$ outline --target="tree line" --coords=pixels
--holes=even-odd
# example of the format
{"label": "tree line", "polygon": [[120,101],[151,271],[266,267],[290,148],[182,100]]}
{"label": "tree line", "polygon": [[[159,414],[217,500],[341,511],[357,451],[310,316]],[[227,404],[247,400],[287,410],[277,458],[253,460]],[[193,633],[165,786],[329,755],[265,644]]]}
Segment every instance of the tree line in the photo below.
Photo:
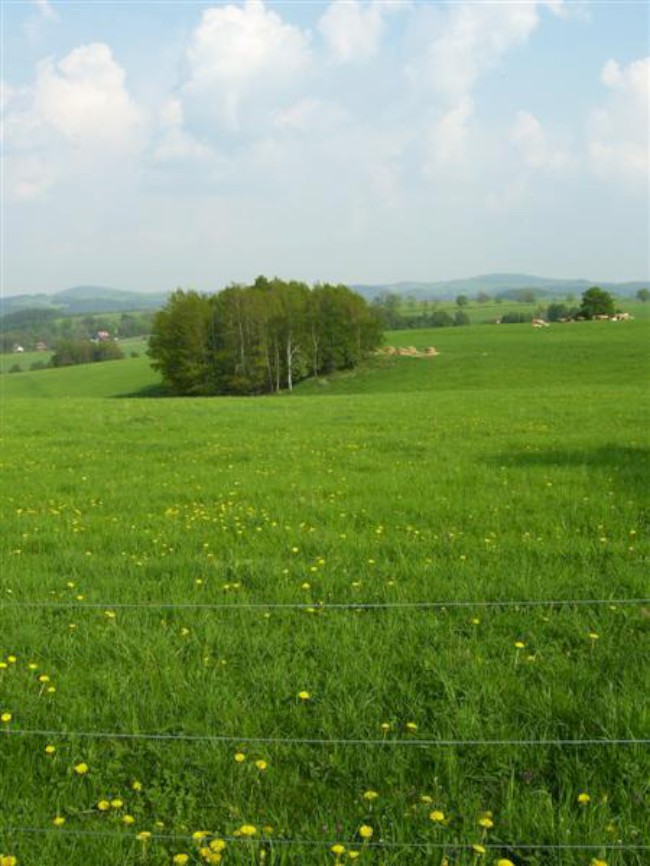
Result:
{"label": "tree line", "polygon": [[105,330],[122,339],[148,335],[151,331],[153,312],[146,311],[104,315],[62,315],[59,310],[49,309],[30,308],[6,314],[0,318],[0,352],[10,352],[18,344],[28,351],[35,349],[39,343],[44,343],[55,350],[60,342],[89,340],[94,338],[98,331]]}
{"label": "tree line", "polygon": [[231,286],[213,295],[179,289],[171,295],[166,306],[155,315],[149,345],[152,366],[162,374],[164,385],[174,395],[260,394],[292,389],[300,380],[354,367],[381,343],[382,323],[363,298],[344,285],[318,284],[311,289],[306,283],[259,276],[251,286]]}

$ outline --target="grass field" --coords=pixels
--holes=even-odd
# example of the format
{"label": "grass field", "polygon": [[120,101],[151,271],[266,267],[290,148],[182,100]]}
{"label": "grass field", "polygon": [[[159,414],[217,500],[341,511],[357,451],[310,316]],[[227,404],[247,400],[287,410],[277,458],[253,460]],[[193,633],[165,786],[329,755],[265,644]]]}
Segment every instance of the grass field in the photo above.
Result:
{"label": "grass field", "polygon": [[[144,357],[74,368],[2,376],[3,476],[2,601],[0,629],[0,853],[32,866],[127,864],[424,864],[458,866],[508,861],[516,866],[642,866],[650,860],[648,745],[624,741],[650,738],[650,604],[624,602],[648,594],[648,322],[586,323],[534,332],[529,326],[474,327],[388,334],[391,345],[437,346],[438,358],[378,358],[362,371],[300,386],[292,395],[252,399],[159,399],[143,397],[158,384]],[[485,602],[527,601],[541,605],[485,606]],[[546,604],[581,599],[605,604]]]}

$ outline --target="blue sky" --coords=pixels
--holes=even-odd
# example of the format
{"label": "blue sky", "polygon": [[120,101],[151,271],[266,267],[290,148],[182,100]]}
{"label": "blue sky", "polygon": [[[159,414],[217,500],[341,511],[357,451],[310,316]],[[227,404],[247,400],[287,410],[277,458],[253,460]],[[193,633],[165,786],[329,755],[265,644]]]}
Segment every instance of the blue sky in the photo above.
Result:
{"label": "blue sky", "polygon": [[3,293],[52,292],[83,282],[153,292],[189,285],[208,292],[264,273],[309,281],[380,282],[447,279],[494,271],[520,271],[550,276],[606,280],[649,279],[648,138],[650,91],[649,8],[647,2],[423,2],[404,0],[194,2],[3,2],[2,89],[3,181]]}

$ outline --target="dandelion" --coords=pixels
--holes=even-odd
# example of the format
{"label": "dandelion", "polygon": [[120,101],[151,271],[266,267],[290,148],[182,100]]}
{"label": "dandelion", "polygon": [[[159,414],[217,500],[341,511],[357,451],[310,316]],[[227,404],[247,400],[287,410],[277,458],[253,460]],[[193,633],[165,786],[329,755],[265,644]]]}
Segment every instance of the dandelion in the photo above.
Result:
{"label": "dandelion", "polygon": [[116,615],[115,611],[111,610],[106,610],[105,612],[104,610],[104,615],[109,619],[115,619]]}
{"label": "dandelion", "polygon": [[390,723],[386,722],[382,722],[384,723],[381,723],[380,728],[382,732],[386,733],[390,731],[391,727]]}
{"label": "dandelion", "polygon": [[122,816],[122,822],[126,825],[131,825],[135,823],[135,817],[129,814],[126,814]]}
{"label": "dandelion", "polygon": [[257,829],[254,825],[248,824],[244,824],[239,828],[239,832],[241,836],[247,837],[251,837],[257,834]]}
{"label": "dandelion", "polygon": [[50,676],[46,674],[42,674],[38,676],[38,681],[43,684],[49,682],[50,680]]}
{"label": "dandelion", "polygon": [[111,806],[110,802],[106,800],[100,800],[97,804],[97,806],[98,810],[103,811],[109,811]]}
{"label": "dandelion", "polygon": [[311,699],[311,695],[308,691],[304,690],[303,690],[298,693],[298,698],[302,701],[307,701]]}
{"label": "dandelion", "polygon": [[78,775],[83,775],[87,774],[89,770],[89,766],[84,762],[81,762],[74,766],[74,772]]}
{"label": "dandelion", "polygon": [[374,831],[372,827],[368,825],[364,824],[359,827],[358,832],[361,838],[366,841],[371,839],[373,835]]}
{"label": "dandelion", "polygon": [[494,827],[494,823],[491,817],[486,815],[479,819],[478,823],[482,828],[486,829],[490,829]]}
{"label": "dandelion", "polygon": [[205,830],[195,831],[192,835],[192,839],[197,842],[199,842],[206,838],[209,834],[209,832]]}
{"label": "dandelion", "polygon": [[268,762],[262,759],[261,759],[256,761],[255,760],[255,765],[258,770],[262,772],[266,770],[268,766]]}
{"label": "dandelion", "polygon": [[138,780],[134,780],[131,785],[132,790],[137,791],[141,791],[142,789],[142,783]]}
{"label": "dandelion", "polygon": [[173,856],[172,861],[175,866],[184,866],[189,862],[190,858],[188,854],[184,853],[180,853]]}
{"label": "dandelion", "polygon": [[521,649],[525,648],[526,644],[522,641],[516,641],[514,645],[516,649]]}
{"label": "dandelion", "polygon": [[360,851],[349,851],[348,853],[348,857],[350,860],[354,860],[358,859],[360,855]]}
{"label": "dandelion", "polygon": [[53,755],[56,751],[56,747],[53,745],[49,744],[45,746],[44,751],[47,755]]}
{"label": "dandelion", "polygon": [[509,859],[503,858],[498,860],[496,866],[514,866],[514,864]]}
{"label": "dandelion", "polygon": [[221,839],[217,838],[210,842],[209,846],[212,851],[217,853],[223,851],[227,846],[225,841]]}
{"label": "dandelion", "polygon": [[141,831],[137,833],[136,838],[138,841],[145,842],[150,841],[152,834],[150,831]]}
{"label": "dandelion", "polygon": [[600,637],[598,633],[594,632],[589,632],[588,637],[593,641],[598,641]]}
{"label": "dandelion", "polygon": [[330,851],[338,857],[343,855],[346,851],[345,846],[339,843],[335,843],[337,844],[332,845]]}
{"label": "dandelion", "polygon": [[369,802],[376,800],[379,796],[378,792],[372,790],[368,790],[363,793],[363,799]]}
{"label": "dandelion", "polygon": [[52,822],[55,827],[60,827],[64,825],[66,821],[66,817],[56,815]]}
{"label": "dandelion", "polygon": [[5,724],[10,722],[11,721],[13,716],[10,712],[3,712],[0,716],[0,721]]}
{"label": "dandelion", "polygon": [[578,795],[577,800],[578,804],[584,805],[588,804],[591,800],[591,796],[585,792],[583,792]]}
{"label": "dandelion", "polygon": [[604,860],[595,858],[591,860],[590,866],[608,866],[607,862]]}
{"label": "dandelion", "polygon": [[486,848],[482,845],[478,844],[474,844],[473,843],[472,848],[475,853],[479,855],[485,855],[486,853]]}
{"label": "dandelion", "polygon": [[12,855],[0,855],[0,866],[17,866],[18,862],[16,857]]}
{"label": "dandelion", "polygon": [[7,662],[10,664],[15,664],[17,661],[17,657],[14,655],[11,655],[7,656]]}
{"label": "dandelion", "polygon": [[246,757],[245,753],[239,752],[234,755],[234,759],[237,763],[241,763],[245,762],[246,758]]}
{"label": "dandelion", "polygon": [[418,725],[414,722],[407,722],[405,727],[408,732],[415,733],[418,729]]}
{"label": "dandelion", "polygon": [[120,809],[122,808],[124,804],[122,799],[118,798],[115,798],[110,801],[110,806],[115,809]]}
{"label": "dandelion", "polygon": [[429,815],[430,820],[435,823],[440,823],[444,822],[445,818],[444,812],[437,810],[433,810]]}

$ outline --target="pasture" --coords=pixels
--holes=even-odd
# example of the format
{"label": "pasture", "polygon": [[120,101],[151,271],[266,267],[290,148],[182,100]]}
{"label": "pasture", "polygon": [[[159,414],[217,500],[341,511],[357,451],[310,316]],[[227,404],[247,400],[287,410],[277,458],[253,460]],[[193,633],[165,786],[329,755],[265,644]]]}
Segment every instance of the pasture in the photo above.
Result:
{"label": "pasture", "polygon": [[437,346],[436,359],[378,357],[361,371],[299,386],[292,395],[260,398],[164,399],[147,397],[158,381],[144,358],[2,376],[3,475],[2,600],[0,631],[0,854],[34,866],[106,864],[397,864],[553,866],[643,866],[650,858],[648,823],[650,731],[650,604],[628,601],[648,598],[648,322],[586,323],[534,331],[529,326],[475,327],[387,334],[392,345]]}

